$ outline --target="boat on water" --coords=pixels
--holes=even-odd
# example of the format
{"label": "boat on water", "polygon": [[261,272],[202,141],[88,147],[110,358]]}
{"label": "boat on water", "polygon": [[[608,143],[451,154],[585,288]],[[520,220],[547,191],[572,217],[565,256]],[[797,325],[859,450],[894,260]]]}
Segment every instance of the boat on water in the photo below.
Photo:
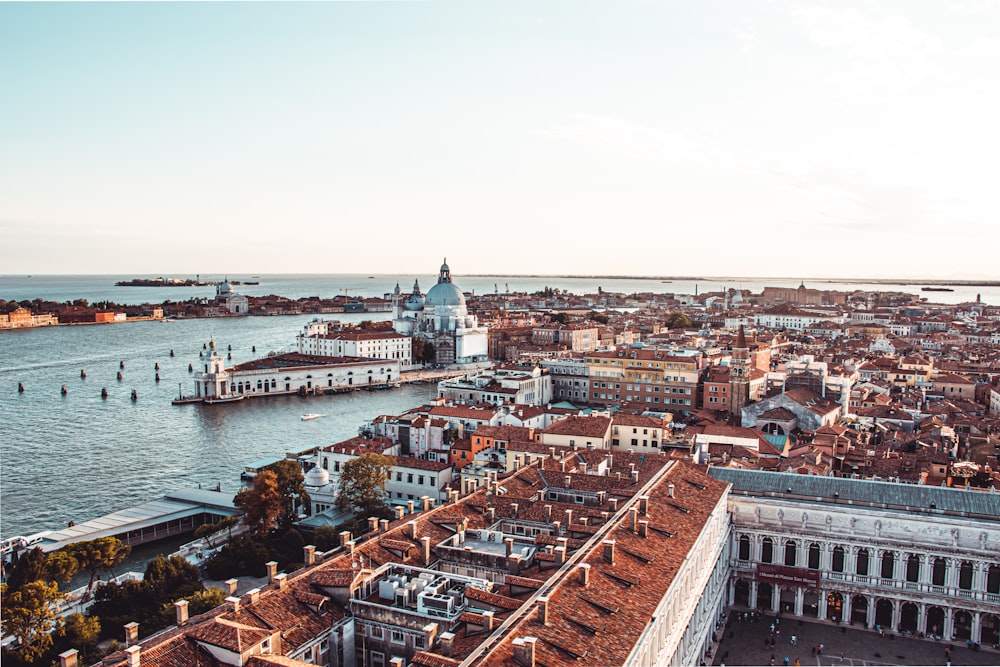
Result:
{"label": "boat on water", "polygon": [[308,413],[301,416],[301,420],[304,421],[313,420],[321,417],[325,415],[312,413]]}
{"label": "boat on water", "polygon": [[927,286],[920,288],[925,292],[953,292],[954,289],[946,287],[932,287]]}
{"label": "boat on water", "polygon": [[245,395],[233,395],[235,396],[215,397],[207,397],[202,401],[206,404],[217,404],[238,402],[245,399]]}

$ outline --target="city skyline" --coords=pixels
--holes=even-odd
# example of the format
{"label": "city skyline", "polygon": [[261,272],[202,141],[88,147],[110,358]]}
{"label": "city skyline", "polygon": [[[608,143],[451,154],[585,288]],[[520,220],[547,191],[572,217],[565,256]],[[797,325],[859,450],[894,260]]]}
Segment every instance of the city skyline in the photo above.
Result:
{"label": "city skyline", "polygon": [[2,3],[0,13],[0,82],[8,97],[0,108],[0,271],[5,274],[131,274],[426,273],[428,258],[452,257],[457,274],[993,279],[998,170],[1000,91],[993,68],[1000,51],[1000,2],[883,2],[870,3],[708,2],[689,7],[645,2],[599,3]]}

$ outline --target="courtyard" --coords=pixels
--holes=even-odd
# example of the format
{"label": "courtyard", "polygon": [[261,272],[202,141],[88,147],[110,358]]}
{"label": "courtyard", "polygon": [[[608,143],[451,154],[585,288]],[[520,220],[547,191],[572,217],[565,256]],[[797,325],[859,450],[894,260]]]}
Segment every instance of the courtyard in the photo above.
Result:
{"label": "courtyard", "polygon": [[[855,626],[807,620],[794,617],[781,617],[777,622],[774,615],[758,615],[755,621],[740,620],[740,611],[732,611],[727,616],[725,626],[717,632],[719,642],[710,659],[706,657],[703,664],[726,665],[787,665],[818,666],[839,667],[905,665],[1000,665],[1000,652],[986,647],[975,649],[963,643],[885,634]],[[823,649],[821,655],[815,650],[821,645]],[[768,644],[771,638],[775,641],[773,647]]]}

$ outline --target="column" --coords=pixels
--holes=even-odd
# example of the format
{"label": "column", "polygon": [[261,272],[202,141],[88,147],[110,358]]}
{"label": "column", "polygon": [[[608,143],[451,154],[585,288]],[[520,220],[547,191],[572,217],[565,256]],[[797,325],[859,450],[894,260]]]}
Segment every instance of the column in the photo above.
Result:
{"label": "column", "polygon": [[818,600],[817,619],[822,621],[827,619],[827,591],[820,589],[818,592]]}
{"label": "column", "polygon": [[980,561],[975,561],[973,564],[973,574],[971,590],[976,595],[977,599],[982,599],[982,593],[986,588],[986,580],[984,563]]}
{"label": "column", "polygon": [[[946,565],[945,586],[953,589],[958,587],[958,576],[959,566],[958,568],[959,561],[952,558],[946,558],[945,561]],[[946,639],[950,639],[949,635]]]}
{"label": "column", "polygon": [[927,634],[926,622],[927,620],[927,604],[922,602],[918,606],[917,631]]}
{"label": "column", "polygon": [[920,570],[919,583],[922,590],[925,590],[925,587],[931,585],[932,579],[934,556],[927,554],[918,554],[918,558],[920,563]]}
{"label": "column", "polygon": [[750,580],[749,601],[749,605],[751,609],[756,609],[758,605],[757,599],[758,595],[758,588],[757,581],[755,578]]}
{"label": "column", "polygon": [[874,627],[875,621],[875,608],[876,602],[874,596],[870,595],[869,594],[868,599],[867,623],[868,627]]}
{"label": "column", "polygon": [[730,577],[727,587],[727,602],[728,606],[733,606],[735,602],[735,579],[732,577]]}
{"label": "column", "polygon": [[902,601],[898,600],[892,600],[893,610],[891,624],[891,629],[894,633],[898,632],[901,619],[901,615]]}
{"label": "column", "polygon": [[842,597],[843,601],[842,608],[842,621],[849,622],[852,617],[852,596],[847,592],[842,592]]}
{"label": "column", "polygon": [[772,585],[772,599],[771,612],[777,614],[780,610],[781,591],[781,587],[777,585]]}
{"label": "column", "polygon": [[971,635],[971,640],[975,643],[981,643],[981,629],[982,615],[980,611],[975,611],[972,616]]}
{"label": "column", "polygon": [[821,548],[819,570],[822,572],[829,572],[832,568],[832,555],[833,545],[828,542],[823,542]]}
{"label": "column", "polygon": [[857,565],[857,553],[858,547],[853,545],[845,549],[845,572],[852,575],[856,573]]}
{"label": "column", "polygon": [[801,587],[796,587],[795,592],[794,612],[796,616],[803,616],[804,598],[804,589]]}
{"label": "column", "polygon": [[944,607],[945,615],[943,637],[946,641],[950,641],[952,639],[954,632],[954,609],[950,607]]}

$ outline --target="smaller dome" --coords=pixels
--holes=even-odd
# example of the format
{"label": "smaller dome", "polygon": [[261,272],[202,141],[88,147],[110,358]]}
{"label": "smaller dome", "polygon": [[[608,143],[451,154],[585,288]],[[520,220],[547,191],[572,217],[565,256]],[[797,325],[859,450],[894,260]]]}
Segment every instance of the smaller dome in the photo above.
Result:
{"label": "smaller dome", "polygon": [[214,350],[216,346],[214,339],[213,338],[210,342],[209,347]]}
{"label": "smaller dome", "polygon": [[329,474],[326,470],[319,466],[316,466],[306,473],[304,477],[304,485],[311,487],[321,487],[327,485],[329,482]]}
{"label": "smaller dome", "polygon": [[420,311],[424,306],[424,297],[417,295],[410,295],[404,302],[404,308],[408,311]]}

